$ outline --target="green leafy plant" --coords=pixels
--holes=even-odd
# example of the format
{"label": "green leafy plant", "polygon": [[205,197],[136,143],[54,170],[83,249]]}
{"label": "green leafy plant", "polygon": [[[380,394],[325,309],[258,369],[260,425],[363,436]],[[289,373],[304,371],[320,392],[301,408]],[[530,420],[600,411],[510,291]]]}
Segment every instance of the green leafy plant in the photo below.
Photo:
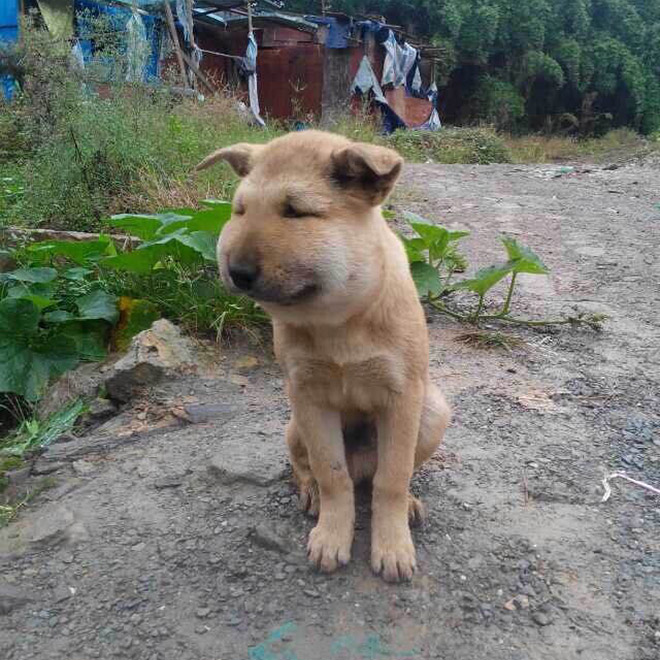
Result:
{"label": "green leafy plant", "polygon": [[34,418],[24,420],[17,429],[0,442],[0,456],[11,457],[9,460],[23,457],[27,454],[40,450],[49,445],[61,435],[70,431],[79,417],[88,408],[83,400],[79,399],[59,410],[45,420],[41,420]]}
{"label": "green leafy plant", "polygon": [[456,243],[461,239],[469,235],[469,231],[451,231],[439,225],[433,225],[420,216],[410,212],[405,212],[404,216],[418,236],[411,238],[401,237],[411,266],[411,273],[421,297],[438,298],[447,294],[452,290],[451,283],[454,274],[465,270],[467,263],[465,257],[457,250]]}
{"label": "green leafy plant", "polygon": [[[455,274],[464,271],[466,262],[457,245],[460,240],[469,235],[468,231],[451,231],[439,225],[434,225],[417,215],[406,212],[405,217],[417,236],[411,238],[401,237],[410,263],[411,274],[421,297],[438,310],[456,319],[477,325],[484,321],[499,321],[505,323],[533,326],[565,324],[585,325],[599,331],[606,316],[580,313],[565,318],[548,320],[529,320],[512,317],[510,313],[518,275],[522,273],[546,276],[549,272],[548,268],[530,248],[520,244],[512,237],[504,236],[500,238],[509,259],[505,262],[481,268],[472,277],[456,282],[452,281]],[[487,294],[501,281],[509,277],[509,284],[504,302],[500,309],[493,313],[485,313]],[[459,291],[473,292],[477,297],[475,306],[467,314],[451,303],[451,295]]]}

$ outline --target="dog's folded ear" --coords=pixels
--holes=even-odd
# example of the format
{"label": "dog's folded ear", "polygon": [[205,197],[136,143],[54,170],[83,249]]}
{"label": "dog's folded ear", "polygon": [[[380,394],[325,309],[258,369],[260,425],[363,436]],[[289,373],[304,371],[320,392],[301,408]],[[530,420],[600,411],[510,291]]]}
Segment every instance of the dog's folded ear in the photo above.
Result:
{"label": "dog's folded ear", "polygon": [[265,145],[259,145],[244,143],[239,143],[229,147],[223,148],[215,151],[205,158],[195,167],[195,171],[199,171],[207,168],[222,160],[227,162],[240,177],[246,176],[254,166],[255,161],[258,155],[263,149]]}
{"label": "dog's folded ear", "polygon": [[385,199],[392,189],[401,171],[403,160],[398,153],[388,148],[362,143],[356,143],[350,146],[335,150],[331,157],[332,178],[343,188],[350,190],[360,195],[370,204],[374,206],[381,204]]}

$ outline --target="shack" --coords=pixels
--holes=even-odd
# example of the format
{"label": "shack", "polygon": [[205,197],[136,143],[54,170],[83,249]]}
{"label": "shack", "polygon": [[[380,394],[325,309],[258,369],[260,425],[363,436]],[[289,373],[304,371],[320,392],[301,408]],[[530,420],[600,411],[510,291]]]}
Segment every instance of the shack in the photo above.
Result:
{"label": "shack", "polygon": [[[378,17],[330,13],[311,15],[288,12],[278,0],[113,0],[21,0],[8,0],[0,17],[0,40],[15,40],[18,36],[20,11],[40,11],[45,25],[55,38],[68,40],[77,65],[84,67],[94,60],[95,44],[87,25],[90,15],[103,14],[110,19],[115,31],[124,38],[127,71],[120,72],[123,80],[161,85],[164,67],[173,65],[179,72],[179,83],[184,91],[206,95],[227,87],[245,100],[257,122],[263,124],[270,117],[301,125],[320,120],[323,125],[329,125],[348,113],[380,113],[385,131],[401,128],[436,130],[441,126],[437,108],[434,49]],[[6,77],[2,81],[6,98],[12,95],[11,80]]]}
{"label": "shack", "polygon": [[[267,7],[254,9],[249,16],[237,7],[230,9],[215,0],[196,2],[193,14],[197,44],[203,55],[199,67],[210,78],[236,89],[242,89],[241,81],[245,76],[245,65],[242,58],[249,35],[253,34],[257,51],[255,72],[257,80],[259,106],[265,115],[281,119],[297,119],[304,122],[307,117],[320,118],[323,124],[329,124],[348,111],[357,112],[372,104],[381,110],[386,130],[402,127],[437,129],[440,125],[437,109],[437,88],[434,82],[434,49],[414,41],[398,28],[373,17],[329,13],[321,16],[297,14]],[[225,10],[212,11],[213,7],[223,5]]]}

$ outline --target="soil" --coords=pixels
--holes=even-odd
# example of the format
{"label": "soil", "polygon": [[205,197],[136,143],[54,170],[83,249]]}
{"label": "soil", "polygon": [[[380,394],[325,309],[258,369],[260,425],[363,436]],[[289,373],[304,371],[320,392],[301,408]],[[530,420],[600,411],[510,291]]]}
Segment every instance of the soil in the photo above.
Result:
{"label": "soil", "polygon": [[523,277],[513,307],[517,316],[550,317],[577,307],[610,316],[602,333],[577,329],[504,329],[522,342],[510,350],[481,350],[456,341],[467,328],[429,310],[432,378],[445,389],[456,415],[441,451],[414,479],[413,489],[427,504],[429,519],[414,532],[420,566],[411,584],[387,585],[368,568],[368,494],[361,495],[352,564],[331,577],[309,569],[302,548],[313,523],[298,511],[286,463],[283,430],[288,412],[279,372],[268,350],[230,346],[201,374],[163,383],[126,407],[105,431],[55,446],[39,460],[39,472],[51,471],[58,484],[38,497],[0,535],[0,657],[10,660],[117,658],[156,660],[313,660],[367,658],[443,658],[449,660],[649,660],[660,657],[660,497],[621,479],[613,479],[611,499],[601,503],[603,473],[621,470],[644,482],[660,486],[660,261],[660,173],[656,164],[636,162],[613,169],[582,165],[570,172],[551,166],[408,166],[395,203],[434,220],[473,231],[464,243],[471,270],[504,258],[496,236],[506,231],[542,255],[552,274]]}

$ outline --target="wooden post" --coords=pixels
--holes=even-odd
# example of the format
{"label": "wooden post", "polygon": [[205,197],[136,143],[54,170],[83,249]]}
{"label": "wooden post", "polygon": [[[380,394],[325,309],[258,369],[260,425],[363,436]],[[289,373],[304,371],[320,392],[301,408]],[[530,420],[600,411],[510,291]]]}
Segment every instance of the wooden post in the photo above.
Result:
{"label": "wooden post", "polygon": [[170,34],[181,73],[184,88],[189,88],[186,70],[179,41],[173,16],[169,2],[169,0],[164,1],[166,17]]}
{"label": "wooden post", "polygon": [[246,4],[248,20],[248,24],[249,34],[253,33],[252,15],[251,0],[248,0]]}

